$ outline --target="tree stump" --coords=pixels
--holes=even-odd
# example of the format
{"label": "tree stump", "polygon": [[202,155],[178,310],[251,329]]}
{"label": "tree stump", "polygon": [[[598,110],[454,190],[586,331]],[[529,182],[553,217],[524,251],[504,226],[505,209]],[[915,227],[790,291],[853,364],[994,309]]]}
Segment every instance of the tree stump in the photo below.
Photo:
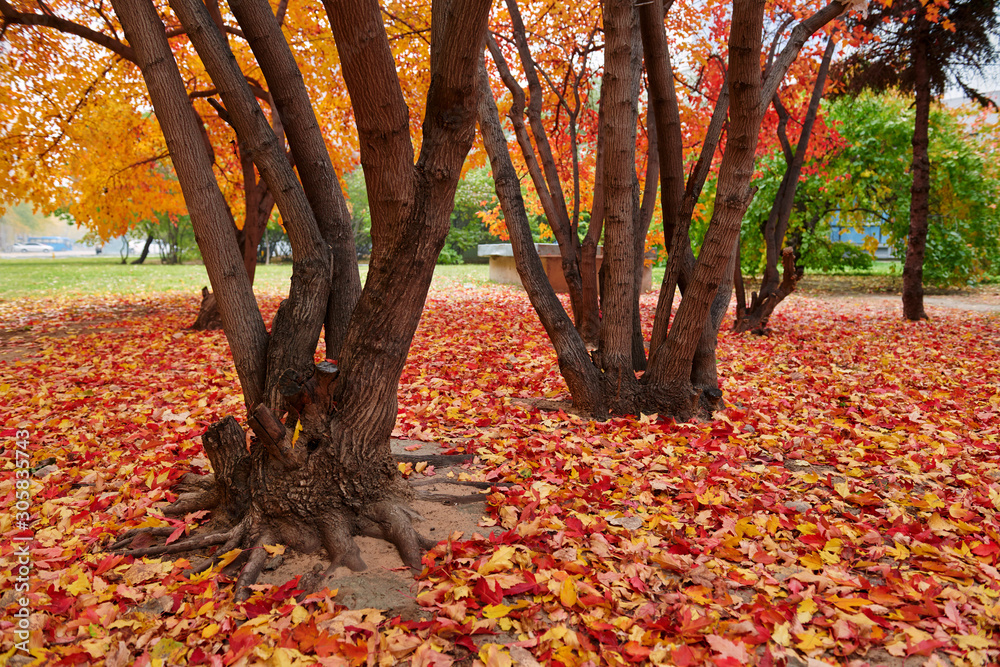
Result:
{"label": "tree stump", "polygon": [[203,287],[202,292],[202,301],[197,318],[190,328],[194,330],[204,331],[211,330],[222,330],[222,325],[221,316],[219,312],[217,303],[214,295],[207,287]]}

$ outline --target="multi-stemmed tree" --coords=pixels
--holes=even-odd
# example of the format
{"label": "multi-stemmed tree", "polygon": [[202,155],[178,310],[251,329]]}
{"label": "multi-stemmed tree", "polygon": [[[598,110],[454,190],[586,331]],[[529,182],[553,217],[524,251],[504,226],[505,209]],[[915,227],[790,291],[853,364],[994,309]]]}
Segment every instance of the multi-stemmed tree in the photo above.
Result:
{"label": "multi-stemmed tree", "polygon": [[[664,27],[664,3],[660,0],[638,4],[607,2],[602,6],[605,43],[599,134],[602,193],[604,226],[604,263],[608,273],[604,281],[598,348],[590,351],[548,286],[533,247],[515,170],[483,75],[484,100],[479,118],[521,279],[556,349],[560,367],[577,407],[594,415],[656,412],[684,419],[718,406],[720,399],[715,352],[719,328],[730,299],[740,224],[754,191],[750,183],[761,124],[780,83],[809,36],[844,12],[847,4],[835,0],[796,25],[785,44],[762,74],[762,34],[765,3],[754,0],[737,0],[733,3],[728,44],[727,82],[718,97],[697,162],[685,179],[683,133],[672,65]],[[664,237],[670,248],[668,267],[660,292],[645,373],[636,377],[633,340],[637,257],[644,233],[635,163],[639,89],[644,60],[657,147]],[[688,232],[693,211],[710,168],[728,114],[728,133],[719,173],[713,216],[696,260]],[[674,294],[679,285],[684,296],[671,322]]]}
{"label": "multi-stemmed tree", "polygon": [[[477,94],[476,63],[483,46],[490,3],[480,0],[434,2],[429,88],[419,155],[415,157],[409,131],[410,119],[376,1],[325,3],[358,129],[372,221],[373,248],[366,286],[361,291],[346,207],[304,81],[267,0],[232,0],[230,8],[255,55],[283,123],[298,174],[292,168],[211,14],[199,0],[173,0],[171,6],[201,59],[242,142],[280,210],[293,247],[293,284],[268,333],[234,242],[226,206],[161,20],[151,0],[114,0],[115,11],[139,65],[192,218],[257,437],[248,453],[240,428],[230,418],[211,428],[204,439],[216,475],[202,495],[182,499],[181,507],[212,506],[226,511],[234,523],[232,529],[169,547],[172,551],[207,544],[250,545],[281,541],[304,551],[325,548],[332,566],[364,567],[352,535],[378,535],[396,545],[405,564],[418,568],[424,543],[412,527],[406,505],[409,494],[391,458],[388,440],[396,418],[396,388],[445,236],[461,167],[473,141]],[[265,551],[253,549],[237,583],[241,593],[260,575]],[[326,351],[338,364],[313,365],[320,330],[325,332]]]}

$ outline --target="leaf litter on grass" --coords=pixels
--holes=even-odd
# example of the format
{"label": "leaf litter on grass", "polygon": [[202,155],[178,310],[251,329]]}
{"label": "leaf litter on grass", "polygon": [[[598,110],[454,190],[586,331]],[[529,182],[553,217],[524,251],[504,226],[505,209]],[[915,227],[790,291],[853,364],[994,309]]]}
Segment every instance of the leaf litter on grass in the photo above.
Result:
{"label": "leaf litter on grass", "polygon": [[[632,664],[680,665],[991,664],[998,661],[1000,510],[1000,346],[997,317],[937,312],[930,323],[904,324],[893,310],[865,305],[838,308],[802,297],[782,305],[768,338],[722,334],[718,357],[728,407],[710,421],[678,424],[652,416],[592,422],[566,411],[540,411],[522,399],[569,400],[550,347],[522,291],[457,283],[431,292],[400,386],[397,435],[473,453],[484,466],[481,478],[508,487],[488,494],[484,525],[501,529],[490,537],[445,539],[427,554],[416,597],[430,620],[405,621],[372,609],[347,609],[327,590],[296,603],[295,583],[262,587],[244,604],[232,601],[232,581],[215,569],[193,577],[183,573],[188,560],[126,559],[100,550],[117,534],[141,526],[181,527],[158,510],[182,474],[208,468],[199,436],[211,422],[243,409],[223,334],[187,332],[198,300],[184,295],[22,299],[0,303],[4,347],[17,351],[0,369],[0,420],[6,451],[0,487],[4,562],[14,563],[15,535],[33,535],[28,595],[35,664],[178,665],[391,665]],[[29,430],[32,465],[54,459],[30,481],[31,531],[19,531],[12,510],[16,499],[14,433]],[[13,647],[16,571],[1,571],[4,646]],[[647,327],[656,295],[642,299]],[[280,298],[265,298],[268,321]],[[23,665],[12,647],[3,660]]]}

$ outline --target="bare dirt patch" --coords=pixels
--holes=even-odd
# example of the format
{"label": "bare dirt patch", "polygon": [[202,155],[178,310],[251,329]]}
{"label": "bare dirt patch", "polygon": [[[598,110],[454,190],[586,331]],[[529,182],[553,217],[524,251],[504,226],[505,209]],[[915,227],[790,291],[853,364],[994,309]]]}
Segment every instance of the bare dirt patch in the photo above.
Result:
{"label": "bare dirt patch", "polygon": [[[395,548],[383,540],[364,537],[355,537],[368,570],[356,573],[342,566],[319,584],[319,588],[327,587],[337,591],[335,601],[353,609],[365,609],[372,608],[384,610],[387,616],[401,615],[406,619],[421,618],[421,608],[416,601],[418,583],[411,572],[403,564]],[[490,529],[477,526],[484,513],[483,504],[445,505],[441,503],[416,499],[410,506],[425,519],[416,523],[417,530],[433,540],[458,539],[470,539],[474,533],[487,534]],[[259,583],[280,585],[294,577],[312,571],[315,567],[326,568],[327,559],[319,554],[286,556],[280,567],[261,576]]]}
{"label": "bare dirt patch", "polygon": [[[413,575],[403,564],[394,546],[383,540],[356,536],[362,559],[368,567],[364,572],[354,572],[345,567],[338,568],[317,586],[337,591],[335,601],[353,609],[385,609],[388,616],[402,615],[405,619],[422,619],[421,608],[416,601],[418,584]],[[485,512],[485,492],[458,483],[460,473],[471,473],[470,464],[437,466],[431,476],[417,475],[411,477],[418,495],[431,494],[440,498],[453,498],[453,502],[416,498],[409,506],[423,518],[414,523],[418,531],[432,540],[468,539],[477,533],[485,535],[496,528],[480,527],[479,523]],[[317,568],[325,569],[327,562],[322,554],[287,554],[280,566],[263,574],[258,583],[280,585],[294,577],[306,574]],[[390,444],[394,454],[433,460],[441,456],[442,447],[438,443],[393,439]]]}

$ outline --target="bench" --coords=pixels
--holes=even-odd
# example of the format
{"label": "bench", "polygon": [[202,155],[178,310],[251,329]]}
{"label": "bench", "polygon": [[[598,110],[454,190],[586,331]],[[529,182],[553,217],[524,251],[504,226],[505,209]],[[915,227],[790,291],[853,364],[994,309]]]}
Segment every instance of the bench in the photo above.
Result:
{"label": "bench", "polygon": [[[479,244],[478,249],[478,257],[489,257],[489,281],[505,284],[522,284],[517,272],[511,244]],[[562,269],[560,247],[553,243],[536,243],[535,247],[541,260],[545,272],[555,292],[560,293],[569,292]],[[643,269],[642,292],[649,292],[652,287],[652,275],[651,266],[647,265]],[[600,245],[597,250],[596,266],[599,272],[603,259],[603,249]],[[649,258],[653,257],[652,253],[647,253]]]}

